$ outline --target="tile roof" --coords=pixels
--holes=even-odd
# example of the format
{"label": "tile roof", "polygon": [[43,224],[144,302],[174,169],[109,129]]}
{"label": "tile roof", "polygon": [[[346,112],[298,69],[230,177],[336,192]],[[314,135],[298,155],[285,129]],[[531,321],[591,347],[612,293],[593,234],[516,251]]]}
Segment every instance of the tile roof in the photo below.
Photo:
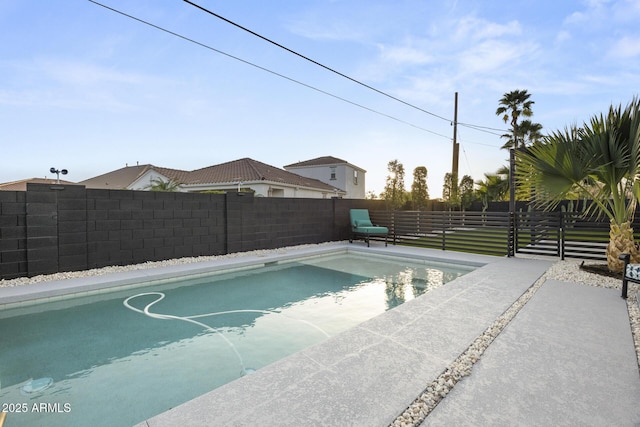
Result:
{"label": "tile roof", "polygon": [[175,181],[187,186],[192,185],[220,184],[227,183],[231,184],[240,182],[245,183],[260,181],[266,181],[313,188],[326,191],[333,191],[337,188],[315,179],[309,178],[248,158],[241,159],[190,171],[181,170],[159,167],[150,164],[125,167],[78,183],[91,188],[103,188],[124,189],[146,172],[151,169]]}
{"label": "tile roof", "polygon": [[149,164],[143,164],[145,165],[128,166],[79,182],[79,184],[84,185],[89,188],[116,189],[125,189],[137,179],[149,170],[154,170],[172,180],[177,182],[184,183],[189,173],[188,171],[159,167]]}
{"label": "tile roof", "polygon": [[84,185],[88,188],[100,188],[104,189],[108,188],[113,189],[125,189],[141,175],[154,165],[146,164],[144,165],[128,166],[79,182],[79,184]]}
{"label": "tile roof", "polygon": [[333,191],[337,188],[315,179],[304,177],[299,175],[249,158],[243,158],[238,160],[228,162],[192,171],[189,174],[188,180],[184,184],[201,184],[249,182],[262,181],[267,181],[292,185],[309,187],[324,190]]}
{"label": "tile roof", "polygon": [[[54,185],[58,183],[56,178],[51,179],[47,178],[31,178],[17,181],[10,182],[4,183],[0,183],[0,191],[26,191],[27,183],[47,184]],[[69,181],[64,180],[60,179],[59,184],[64,185],[76,185],[76,183]]]}
{"label": "tile roof", "polygon": [[331,156],[325,156],[303,161],[284,166],[284,168],[294,167],[309,166],[327,165],[342,164],[347,164],[348,162],[344,160]]}

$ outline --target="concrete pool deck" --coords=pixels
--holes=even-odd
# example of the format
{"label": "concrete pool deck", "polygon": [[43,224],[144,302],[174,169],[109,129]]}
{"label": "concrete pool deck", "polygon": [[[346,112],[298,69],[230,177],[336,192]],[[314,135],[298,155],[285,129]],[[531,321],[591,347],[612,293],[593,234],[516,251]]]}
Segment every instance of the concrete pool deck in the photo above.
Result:
{"label": "concrete pool deck", "polygon": [[[285,250],[214,261],[67,280],[56,283],[0,288],[0,304],[20,304],[34,292],[41,297],[56,298],[75,289],[84,292],[117,284],[125,285],[133,280],[153,280],[180,274],[240,267],[344,250],[434,259],[454,263],[470,263],[484,266],[360,325],[145,421],[137,425],[153,427],[181,425],[286,426],[386,426],[393,422],[457,357],[547,271],[554,261],[495,257],[393,246],[335,243],[307,249]],[[548,279],[486,351],[469,376],[461,380],[424,421],[425,425],[640,425],[640,379],[626,305],[618,290],[597,288]]]}
{"label": "concrete pool deck", "polygon": [[[552,262],[540,260],[486,257],[487,265],[429,293],[425,298],[418,298],[328,340],[260,370],[259,375],[247,376],[155,417],[139,425],[153,427],[180,425],[287,426],[388,426],[478,336],[547,270]],[[470,376],[460,382],[426,419],[422,425],[637,425],[640,421],[640,379],[625,303],[616,290],[595,288],[548,280],[523,310],[489,348]],[[409,248],[392,248],[390,252],[402,253]]]}
{"label": "concrete pool deck", "polygon": [[489,347],[474,368],[471,376],[460,382],[423,422],[423,426],[562,426],[640,426],[640,379],[626,303],[621,297],[619,289],[606,289],[548,279],[507,327]]}

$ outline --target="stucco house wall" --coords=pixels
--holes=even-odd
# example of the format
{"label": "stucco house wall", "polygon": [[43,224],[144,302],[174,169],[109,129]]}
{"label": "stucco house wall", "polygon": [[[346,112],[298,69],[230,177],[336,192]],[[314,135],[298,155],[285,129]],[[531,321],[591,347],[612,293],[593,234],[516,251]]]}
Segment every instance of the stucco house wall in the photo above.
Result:
{"label": "stucco house wall", "polygon": [[344,197],[345,193],[342,189],[330,183],[296,174],[249,158],[245,158],[191,171],[187,171],[154,166],[149,164],[145,165],[128,166],[84,181],[80,183],[88,188],[99,188],[141,190],[149,190],[155,181],[173,181],[179,183],[178,192],[196,192],[215,191],[234,192],[246,189],[252,189],[257,197],[274,197],[327,199],[335,197]]}
{"label": "stucco house wall", "polygon": [[[153,181],[161,180],[164,181],[169,181],[169,178],[156,171],[157,170],[150,169],[144,173],[137,179],[131,183],[128,187],[129,190],[149,190],[149,187],[153,185]],[[179,192],[180,191],[184,192],[184,189],[180,188]]]}
{"label": "stucco house wall", "polygon": [[345,198],[358,199],[364,199],[366,194],[365,185],[365,177],[366,171],[353,165],[345,163],[339,164],[332,164],[305,166],[287,166],[285,169],[302,176],[319,180],[333,186],[343,189],[346,193]]}

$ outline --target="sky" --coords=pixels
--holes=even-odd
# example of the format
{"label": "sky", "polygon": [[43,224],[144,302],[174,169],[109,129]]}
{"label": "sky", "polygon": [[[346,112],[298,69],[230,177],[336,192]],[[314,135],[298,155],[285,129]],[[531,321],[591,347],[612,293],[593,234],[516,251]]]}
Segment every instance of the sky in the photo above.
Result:
{"label": "sky", "polygon": [[174,33],[170,34],[86,0],[1,0],[0,15],[0,183],[35,177],[52,177],[49,168],[68,169],[65,179],[77,182],[129,165],[148,164],[175,169],[192,170],[247,157],[278,167],[322,156],[334,156],[366,170],[366,189],[377,194],[384,190],[388,162],[397,159],[405,168],[405,188],[410,189],[415,167],[426,166],[430,197],[440,197],[445,174],[451,171],[455,92],[458,96],[459,174],[478,180],[508,163],[508,152],[500,149],[507,126],[495,112],[504,93],[527,89],[534,103],[532,121],[543,124],[543,134],[582,123],[616,105],[627,105],[640,91],[640,0],[487,0],[236,0],[191,0],[209,10],[353,79],[347,79],[240,29],[181,0],[98,0],[104,5]]}

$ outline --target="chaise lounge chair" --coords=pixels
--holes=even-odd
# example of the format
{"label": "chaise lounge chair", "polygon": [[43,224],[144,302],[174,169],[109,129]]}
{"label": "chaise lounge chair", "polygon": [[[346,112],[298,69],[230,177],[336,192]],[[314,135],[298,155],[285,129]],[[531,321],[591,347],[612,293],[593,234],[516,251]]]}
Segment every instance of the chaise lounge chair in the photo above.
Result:
{"label": "chaise lounge chair", "polygon": [[355,238],[362,238],[366,241],[368,248],[370,245],[369,241],[371,236],[384,236],[385,240],[385,246],[387,246],[388,228],[386,227],[373,225],[370,219],[368,209],[350,209],[351,237],[348,242],[352,243]]}

